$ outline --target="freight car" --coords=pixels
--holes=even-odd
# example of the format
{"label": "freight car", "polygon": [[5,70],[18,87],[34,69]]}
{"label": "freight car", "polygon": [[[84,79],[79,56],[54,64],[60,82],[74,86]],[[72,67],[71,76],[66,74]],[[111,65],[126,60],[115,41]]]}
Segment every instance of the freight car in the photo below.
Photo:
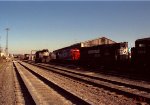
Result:
{"label": "freight car", "polygon": [[142,68],[142,69],[146,68],[150,68],[150,38],[144,38],[142,39],[137,39],[135,42],[135,48],[134,46],[131,50],[131,61],[133,65],[134,66],[138,68]]}
{"label": "freight car", "polygon": [[127,61],[129,56],[128,55],[128,43],[126,42],[124,42],[122,43],[107,44],[101,45],[90,47],[84,47],[80,49],[80,63],[83,65],[102,66],[106,66],[104,67],[119,65],[123,64]]}
{"label": "freight car", "polygon": [[49,62],[50,58],[48,49],[42,49],[44,50],[40,50],[35,53],[35,62],[37,63],[41,63],[42,61],[42,63],[46,62],[44,63]]}

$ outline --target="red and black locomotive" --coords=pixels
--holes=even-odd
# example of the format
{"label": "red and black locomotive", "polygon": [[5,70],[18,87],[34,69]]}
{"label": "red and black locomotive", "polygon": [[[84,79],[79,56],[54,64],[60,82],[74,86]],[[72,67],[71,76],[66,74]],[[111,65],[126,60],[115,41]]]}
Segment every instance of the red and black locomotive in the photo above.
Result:
{"label": "red and black locomotive", "polygon": [[53,51],[53,52],[56,56],[56,61],[58,62],[69,63],[73,63],[77,62],[80,58],[80,43],[76,43],[78,44],[75,44],[71,46],[70,46],[60,49]]}

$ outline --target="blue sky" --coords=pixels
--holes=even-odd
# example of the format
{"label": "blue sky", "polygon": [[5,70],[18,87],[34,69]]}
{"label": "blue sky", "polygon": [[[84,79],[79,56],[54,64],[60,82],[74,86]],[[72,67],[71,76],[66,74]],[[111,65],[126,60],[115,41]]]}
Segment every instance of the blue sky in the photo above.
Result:
{"label": "blue sky", "polygon": [[51,51],[79,42],[88,40],[104,36],[109,38],[115,41],[120,42],[126,41],[129,42],[129,47],[134,46],[134,41],[139,38],[150,37],[150,2],[144,2],[140,1],[132,2],[130,1],[122,2],[106,1],[108,2],[100,1],[94,1],[96,2],[90,1],[59,1],[55,2],[49,1],[9,1],[3,2],[5,1],[0,1],[0,34],[1,38],[0,43],[4,49],[6,45],[6,33],[5,28],[10,27],[9,36],[9,53],[30,53],[31,50],[37,50],[47,48]]}

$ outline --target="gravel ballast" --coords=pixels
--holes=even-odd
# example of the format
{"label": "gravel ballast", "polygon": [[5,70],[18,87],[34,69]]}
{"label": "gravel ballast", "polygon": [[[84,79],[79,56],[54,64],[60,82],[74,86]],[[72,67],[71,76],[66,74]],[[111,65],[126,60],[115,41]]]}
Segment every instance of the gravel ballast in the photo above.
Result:
{"label": "gravel ballast", "polygon": [[11,62],[5,62],[7,63],[3,63],[3,65],[0,69],[0,105],[15,105],[15,94],[14,89],[15,91],[14,84],[14,78],[13,71],[12,67],[13,67]]}

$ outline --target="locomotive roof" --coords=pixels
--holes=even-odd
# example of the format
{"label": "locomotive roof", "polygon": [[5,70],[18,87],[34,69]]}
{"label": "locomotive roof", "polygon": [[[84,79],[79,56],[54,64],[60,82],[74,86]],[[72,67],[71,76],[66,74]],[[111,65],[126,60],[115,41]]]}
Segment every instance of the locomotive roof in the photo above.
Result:
{"label": "locomotive roof", "polygon": [[42,49],[44,50],[35,51],[38,52],[49,52],[49,50],[47,49]]}
{"label": "locomotive roof", "polygon": [[[106,47],[104,48],[109,47],[113,47],[111,48],[115,47],[126,46],[128,46],[128,42],[121,42],[117,43],[107,44],[98,45],[96,46],[92,46],[93,48],[96,47],[94,48],[101,47]],[[87,48],[87,49],[90,48],[90,47],[81,47],[86,49]]]}
{"label": "locomotive roof", "polygon": [[150,41],[150,37],[147,38],[137,39],[136,42],[139,41]]}
{"label": "locomotive roof", "polygon": [[80,48],[81,47],[81,43],[78,43],[74,44],[70,46],[66,47],[53,51],[54,52],[55,52],[66,49],[76,48]]}

